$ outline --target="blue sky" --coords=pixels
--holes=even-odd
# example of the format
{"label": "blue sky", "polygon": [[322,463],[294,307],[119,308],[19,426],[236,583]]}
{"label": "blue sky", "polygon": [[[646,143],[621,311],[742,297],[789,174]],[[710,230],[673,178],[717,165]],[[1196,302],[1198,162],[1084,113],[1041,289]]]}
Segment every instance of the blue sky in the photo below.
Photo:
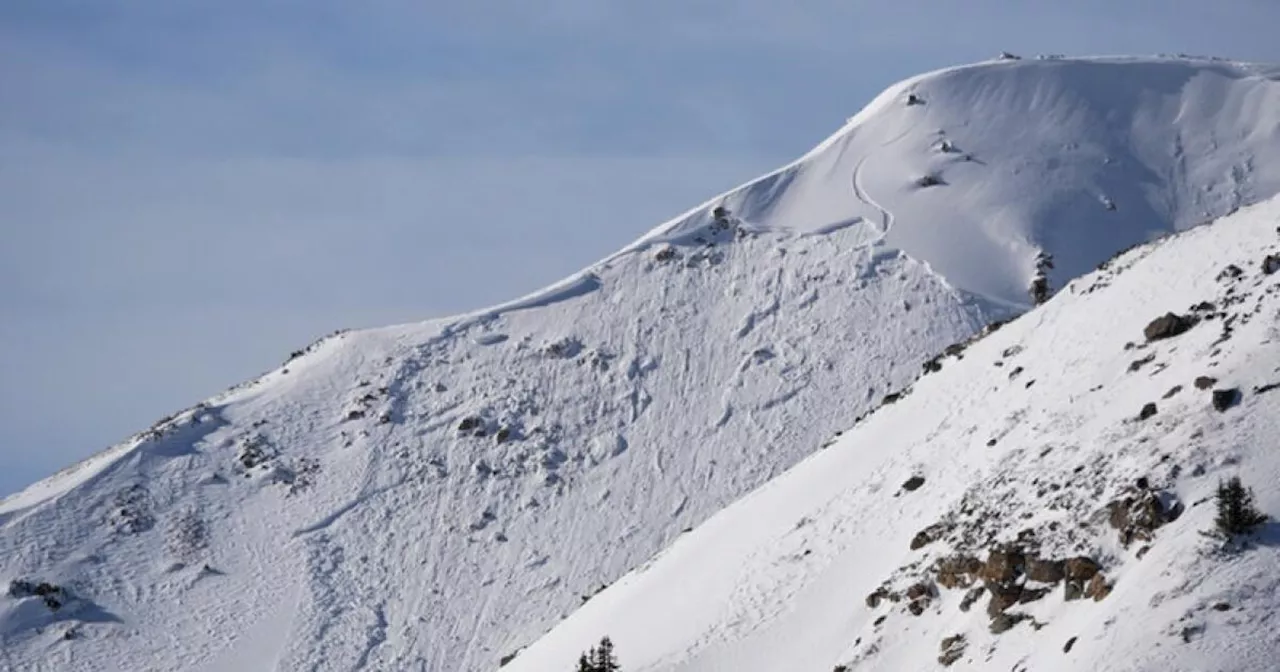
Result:
{"label": "blue sky", "polygon": [[0,398],[0,494],[11,492],[207,396],[280,363],[287,353],[334,329],[408,321],[468,310],[525,293],[577,270],[695,203],[787,161],[817,143],[888,84],[910,75],[999,53],[1140,54],[1180,52],[1279,62],[1280,4],[1269,0],[1218,2],[835,1],[589,0],[418,2],[312,0],[243,2],[15,0],[0,5]]}

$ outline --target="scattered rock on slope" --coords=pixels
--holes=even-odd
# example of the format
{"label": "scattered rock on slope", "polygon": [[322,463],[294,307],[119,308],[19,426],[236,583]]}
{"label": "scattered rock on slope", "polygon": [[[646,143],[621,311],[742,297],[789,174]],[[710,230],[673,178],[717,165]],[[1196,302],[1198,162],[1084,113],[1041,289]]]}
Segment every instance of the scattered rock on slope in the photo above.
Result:
{"label": "scattered rock on slope", "polygon": [[1241,395],[1237,388],[1232,388],[1228,389],[1221,389],[1212,391],[1212,404],[1215,410],[1220,412],[1224,412],[1238,403]]}
{"label": "scattered rock on slope", "polygon": [[1144,334],[1148,341],[1154,341],[1177,336],[1187,331],[1196,323],[1192,317],[1183,316],[1170,312],[1150,322],[1144,329]]}
{"label": "scattered rock on slope", "polygon": [[1217,381],[1217,379],[1209,376],[1200,376],[1195,379],[1194,384],[1195,388],[1201,390],[1205,390],[1211,388]]}
{"label": "scattered rock on slope", "polygon": [[1011,614],[1007,613],[1002,613],[995,617],[991,622],[989,629],[992,634],[1001,634],[1013,628],[1016,624],[1029,618],[1028,614],[1015,613]]}
{"label": "scattered rock on slope", "polygon": [[1181,505],[1175,502],[1171,507],[1165,505],[1158,493],[1149,491],[1128,495],[1110,502],[1107,506],[1109,524],[1118,531],[1120,542],[1127,547],[1135,540],[1151,541],[1156,529],[1176,519],[1182,511]]}
{"label": "scattered rock on slope", "polygon": [[910,550],[917,550],[943,537],[949,529],[944,523],[935,523],[922,530],[915,535],[910,543]]}
{"label": "scattered rock on slope", "polygon": [[963,656],[967,643],[964,634],[958,634],[943,639],[940,644],[940,654],[937,661],[944,666],[949,666],[957,661]]}
{"label": "scattered rock on slope", "polygon": [[15,580],[10,583],[8,591],[9,596],[16,599],[31,597],[40,597],[50,611],[55,611],[62,607],[67,598],[67,593],[62,587],[42,581],[38,582],[31,582],[23,580]]}

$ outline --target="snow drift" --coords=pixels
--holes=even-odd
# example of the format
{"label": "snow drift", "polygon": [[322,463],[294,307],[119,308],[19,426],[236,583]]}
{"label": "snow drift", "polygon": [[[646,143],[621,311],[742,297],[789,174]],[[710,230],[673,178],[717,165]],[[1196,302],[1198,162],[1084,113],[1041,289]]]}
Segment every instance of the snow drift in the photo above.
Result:
{"label": "snow drift", "polygon": [[[0,578],[28,587],[0,599],[0,640],[6,664],[22,669],[349,669],[486,670],[529,643],[599,591],[726,505],[792,466],[912,381],[930,356],[1029,305],[1028,286],[1042,272],[1053,290],[1124,247],[1229,211],[1280,190],[1280,89],[1274,68],[1206,60],[1108,59],[991,62],[921,76],[890,88],[831,138],[791,165],[693,209],[566,281],[508,304],[457,318],[335,335],[295,354],[279,369],[156,424],[137,436],[0,503]],[[672,633],[649,644],[651,664],[700,651]],[[828,626],[843,637],[859,613]],[[719,628],[710,616],[689,627]]]}

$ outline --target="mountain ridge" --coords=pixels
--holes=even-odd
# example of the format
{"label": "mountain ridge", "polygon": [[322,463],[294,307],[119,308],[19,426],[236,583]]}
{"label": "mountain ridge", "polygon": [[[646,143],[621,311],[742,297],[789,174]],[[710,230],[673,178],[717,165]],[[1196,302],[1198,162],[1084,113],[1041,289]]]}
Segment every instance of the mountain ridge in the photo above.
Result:
{"label": "mountain ridge", "polygon": [[[458,317],[334,335],[296,354],[284,366],[160,423],[149,432],[0,502],[0,579],[68,585],[72,606],[45,614],[31,598],[0,598],[0,632],[9,660],[38,669],[135,669],[129,661],[154,661],[154,668],[241,669],[251,664],[284,669],[491,669],[505,655],[535,639],[602,586],[638,566],[710,515],[807,456],[887,396],[900,393],[930,356],[1031,304],[1027,291],[1041,253],[1054,255],[1053,286],[1127,245],[1280,190],[1275,137],[1280,85],[1247,66],[1193,61],[1066,61],[995,62],[925,75],[891,88],[824,143],[786,167],[691,209],[576,275],[519,299]],[[1149,68],[1185,69],[1192,91],[1162,87],[1102,133],[1018,108],[1036,101],[1072,120],[1076,110],[1109,107],[1105,96],[1079,103],[1065,93],[1092,81],[1080,69],[1141,82]],[[1117,187],[1109,210],[1096,187],[1146,176],[1109,133],[1164,143],[1163,125],[1150,135],[1137,122],[1149,118],[1220,136],[1216,146],[1186,145],[1180,160],[1193,167],[1161,189]],[[1198,100],[1210,89],[1249,115],[1167,114],[1169,101]],[[1107,232],[1048,235],[1079,215]],[[1134,169],[1098,180],[1107,157]],[[1087,151],[1057,155],[1069,131]],[[1213,175],[1214,194],[1189,186],[1201,172]],[[1024,128],[1023,143],[1007,139],[1009,127]],[[915,180],[937,172],[940,182],[922,187]]]}

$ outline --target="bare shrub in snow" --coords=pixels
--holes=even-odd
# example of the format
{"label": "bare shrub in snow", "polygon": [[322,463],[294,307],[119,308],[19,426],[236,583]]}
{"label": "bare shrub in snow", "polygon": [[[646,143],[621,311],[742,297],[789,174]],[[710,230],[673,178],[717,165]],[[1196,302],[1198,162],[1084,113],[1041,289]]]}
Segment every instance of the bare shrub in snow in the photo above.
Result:
{"label": "bare shrub in snow", "polygon": [[175,557],[185,562],[190,562],[201,554],[208,546],[208,529],[203,517],[194,509],[182,512],[170,525],[167,536],[168,551]]}

